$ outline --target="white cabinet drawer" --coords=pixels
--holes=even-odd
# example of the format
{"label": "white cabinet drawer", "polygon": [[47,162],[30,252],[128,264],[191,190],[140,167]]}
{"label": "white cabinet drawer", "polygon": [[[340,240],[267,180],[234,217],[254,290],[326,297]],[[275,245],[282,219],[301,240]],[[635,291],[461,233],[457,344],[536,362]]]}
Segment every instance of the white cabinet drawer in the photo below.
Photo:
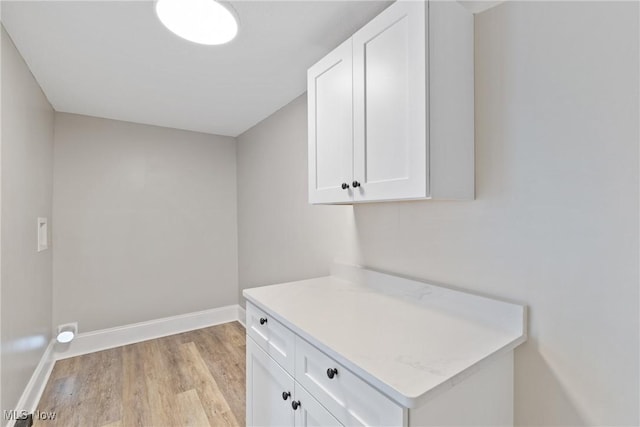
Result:
{"label": "white cabinet drawer", "polygon": [[295,344],[294,333],[260,309],[247,301],[246,312],[246,330],[248,335],[253,338],[258,345],[277,362],[289,373],[293,376],[294,370],[294,356]]}
{"label": "white cabinet drawer", "polygon": [[[404,409],[398,405],[331,358],[301,338],[296,337],[296,353],[295,376],[297,381],[303,386],[344,425],[358,425],[379,426],[404,425]],[[328,372],[330,368],[338,371],[330,378]]]}

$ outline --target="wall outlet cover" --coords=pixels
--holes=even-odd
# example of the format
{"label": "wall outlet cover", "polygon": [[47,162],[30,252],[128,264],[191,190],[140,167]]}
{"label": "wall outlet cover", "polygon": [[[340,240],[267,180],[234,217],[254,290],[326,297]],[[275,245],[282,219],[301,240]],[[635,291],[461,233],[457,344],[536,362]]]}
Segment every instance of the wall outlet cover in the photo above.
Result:
{"label": "wall outlet cover", "polygon": [[48,219],[45,217],[37,217],[37,236],[38,240],[37,245],[37,251],[40,252],[48,249]]}

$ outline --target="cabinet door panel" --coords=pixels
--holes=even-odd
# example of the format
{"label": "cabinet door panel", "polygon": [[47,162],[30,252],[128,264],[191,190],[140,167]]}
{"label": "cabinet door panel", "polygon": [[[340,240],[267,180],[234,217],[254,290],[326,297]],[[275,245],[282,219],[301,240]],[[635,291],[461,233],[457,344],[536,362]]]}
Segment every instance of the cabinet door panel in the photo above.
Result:
{"label": "cabinet door panel", "polygon": [[311,203],[350,202],[352,197],[350,189],[342,189],[342,183],[351,183],[353,163],[352,80],[352,56],[351,39],[341,45],[308,70],[309,144],[309,199]]}
{"label": "cabinet door panel", "polygon": [[283,392],[290,392],[294,396],[294,379],[289,375],[255,343],[251,337],[247,336],[246,361],[247,374],[246,379],[247,386],[246,418],[248,426],[272,426],[285,427],[294,425],[294,412],[291,406],[291,398],[285,400],[281,397]]}
{"label": "cabinet door panel", "polygon": [[384,11],[353,36],[354,106],[354,179],[362,184],[354,191],[354,200],[359,201],[427,197],[427,125],[426,42],[425,37],[426,7],[424,2],[407,1],[398,2]]}
{"label": "cabinet door panel", "polygon": [[329,413],[329,411],[325,408],[302,387],[299,384],[295,384],[296,388],[296,400],[300,401],[301,405],[296,411],[295,418],[295,423],[296,427],[342,427],[338,420]]}
{"label": "cabinet door panel", "polygon": [[406,16],[402,19],[375,36],[365,44],[365,73],[364,73],[366,93],[364,98],[366,119],[365,162],[366,182],[369,184],[400,179],[407,179],[409,175],[408,158],[408,107],[409,89],[407,83],[409,71],[408,51],[409,24]]}

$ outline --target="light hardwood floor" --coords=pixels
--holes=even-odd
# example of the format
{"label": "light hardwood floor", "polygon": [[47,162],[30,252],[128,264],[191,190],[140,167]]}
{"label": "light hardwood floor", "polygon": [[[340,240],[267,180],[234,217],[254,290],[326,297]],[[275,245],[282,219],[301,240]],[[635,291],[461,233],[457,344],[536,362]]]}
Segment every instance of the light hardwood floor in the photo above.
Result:
{"label": "light hardwood floor", "polygon": [[36,421],[35,425],[40,427],[67,426],[89,427],[170,426],[245,426],[245,329],[237,322],[225,324],[57,361],[38,406],[38,411],[56,411],[56,420]]}

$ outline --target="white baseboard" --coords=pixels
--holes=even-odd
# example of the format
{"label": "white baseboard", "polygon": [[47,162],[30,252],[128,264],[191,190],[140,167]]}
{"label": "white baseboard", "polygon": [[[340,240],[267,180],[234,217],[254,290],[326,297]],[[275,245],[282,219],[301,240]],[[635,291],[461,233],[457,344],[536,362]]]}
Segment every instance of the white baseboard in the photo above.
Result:
{"label": "white baseboard", "polygon": [[[55,363],[54,354],[54,340],[51,340],[46,348],[44,353],[35,369],[33,374],[23,392],[16,406],[17,412],[24,411],[31,414],[35,411]],[[5,426],[11,427],[15,424],[15,420],[9,420]]]}
{"label": "white baseboard", "polygon": [[64,347],[57,345],[54,354],[55,360],[59,360],[139,342],[189,331],[206,327],[239,320],[239,305],[231,305],[223,307],[164,318],[117,327],[78,334],[73,341]]}
{"label": "white baseboard", "polygon": [[246,328],[246,309],[239,305],[237,306],[238,312],[238,322],[242,324],[242,326]]}

